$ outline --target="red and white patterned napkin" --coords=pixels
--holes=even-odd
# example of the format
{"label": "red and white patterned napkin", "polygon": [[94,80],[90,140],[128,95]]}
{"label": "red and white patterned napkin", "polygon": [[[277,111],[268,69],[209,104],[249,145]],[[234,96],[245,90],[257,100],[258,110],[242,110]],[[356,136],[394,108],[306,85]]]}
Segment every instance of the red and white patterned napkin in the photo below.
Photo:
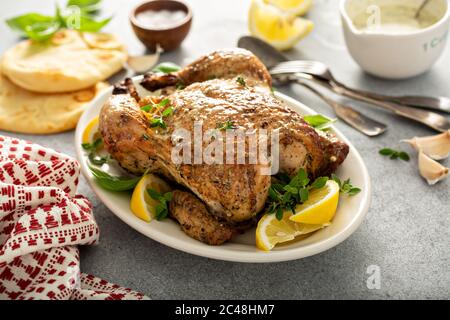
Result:
{"label": "red and white patterned napkin", "polygon": [[88,245],[98,243],[99,230],[93,215],[90,201],[76,193],[80,170],[78,161],[65,155],[29,142],[0,135],[0,299],[147,299],[144,295],[118,286],[92,276],[80,273],[80,261],[77,245]]}

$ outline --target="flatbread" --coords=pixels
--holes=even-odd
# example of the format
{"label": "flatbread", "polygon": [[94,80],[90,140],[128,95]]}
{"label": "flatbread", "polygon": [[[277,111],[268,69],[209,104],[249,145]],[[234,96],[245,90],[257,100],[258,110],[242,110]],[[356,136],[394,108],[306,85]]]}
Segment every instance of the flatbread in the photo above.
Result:
{"label": "flatbread", "polygon": [[87,89],[68,93],[47,94],[30,92],[14,84],[5,75],[0,75],[0,130],[33,134],[48,134],[61,132],[74,129],[82,113],[86,107],[99,92],[109,86],[105,83],[101,82]]}
{"label": "flatbread", "polygon": [[127,56],[124,46],[116,37],[110,34],[98,33],[89,33],[83,34],[74,30],[61,30],[49,41],[42,43],[26,40],[7,50],[0,64],[3,73],[18,86],[31,91],[45,93],[51,93],[68,92],[88,88],[118,72],[123,66]]}

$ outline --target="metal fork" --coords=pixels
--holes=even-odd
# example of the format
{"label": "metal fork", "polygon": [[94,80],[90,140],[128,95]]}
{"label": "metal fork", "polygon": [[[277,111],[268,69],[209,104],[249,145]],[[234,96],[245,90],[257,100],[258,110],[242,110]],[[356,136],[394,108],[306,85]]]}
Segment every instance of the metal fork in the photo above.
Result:
{"label": "metal fork", "polygon": [[296,61],[291,61],[281,62],[270,71],[276,74],[289,72],[293,74],[298,72],[310,74],[335,83],[335,84],[370,98],[392,102],[414,107],[419,107],[443,112],[450,113],[450,98],[444,97],[409,96],[389,96],[351,88],[338,81],[333,75],[328,67],[324,63],[317,61],[300,60]]}
{"label": "metal fork", "polygon": [[[393,112],[398,115],[418,122],[426,125],[438,131],[445,132],[450,130],[450,122],[444,117],[436,113],[411,107],[392,101],[386,101],[385,96],[364,92],[366,91],[355,90],[348,87],[336,80],[326,65],[320,62],[312,61],[288,61],[279,64],[269,71],[275,78],[289,75],[293,75],[313,81],[333,91],[338,94],[345,96],[371,104]],[[429,99],[433,100],[436,98],[427,98],[423,97],[422,99]],[[393,99],[406,98],[404,97],[395,97]],[[413,97],[405,97],[411,101]],[[448,108],[450,111],[450,99]],[[445,98],[441,98],[445,103]]]}

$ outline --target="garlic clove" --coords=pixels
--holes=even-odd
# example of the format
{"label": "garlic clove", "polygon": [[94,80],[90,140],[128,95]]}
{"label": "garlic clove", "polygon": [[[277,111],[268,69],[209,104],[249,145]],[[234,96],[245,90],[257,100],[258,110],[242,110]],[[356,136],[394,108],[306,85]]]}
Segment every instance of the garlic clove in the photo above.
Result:
{"label": "garlic clove", "polygon": [[402,142],[406,142],[410,144],[413,148],[420,152],[421,151],[425,154],[431,158],[435,160],[442,160],[448,158],[450,154],[450,130],[446,132],[438,135],[425,137],[415,137],[409,140],[402,140]]}
{"label": "garlic clove", "polygon": [[419,159],[418,157],[419,165],[419,170],[422,177],[426,179],[429,185],[433,185],[447,177],[449,173],[449,168],[444,167],[443,165],[427,156],[424,152],[419,152]]}

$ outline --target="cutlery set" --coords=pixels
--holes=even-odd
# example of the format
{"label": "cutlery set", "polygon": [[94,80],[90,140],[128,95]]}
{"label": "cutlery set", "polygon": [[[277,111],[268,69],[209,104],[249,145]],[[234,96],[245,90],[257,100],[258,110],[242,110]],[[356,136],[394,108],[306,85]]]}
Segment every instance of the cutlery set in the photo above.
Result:
{"label": "cutlery set", "polygon": [[450,99],[445,97],[402,96],[398,97],[383,95],[351,88],[336,79],[326,65],[317,61],[290,61],[277,50],[267,43],[259,39],[250,36],[246,36],[239,39],[238,46],[250,50],[260,58],[269,70],[274,80],[278,84],[297,83],[310,90],[331,106],[338,117],[357,130],[369,136],[376,136],[386,132],[387,126],[362,114],[351,108],[335,101],[325,96],[312,86],[307,83],[311,82],[321,86],[339,95],[370,104],[379,108],[390,111],[399,116],[418,122],[438,131],[443,132],[450,130],[450,123],[447,118],[433,111],[450,113]]}

